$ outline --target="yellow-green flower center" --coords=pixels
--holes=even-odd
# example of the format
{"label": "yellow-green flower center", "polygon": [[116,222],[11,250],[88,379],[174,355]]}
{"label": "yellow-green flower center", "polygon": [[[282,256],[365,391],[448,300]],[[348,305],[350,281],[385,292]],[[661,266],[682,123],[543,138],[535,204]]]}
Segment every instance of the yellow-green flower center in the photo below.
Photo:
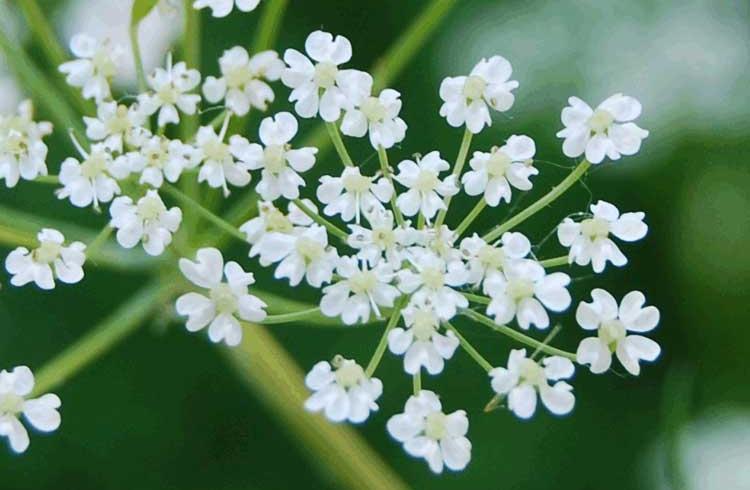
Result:
{"label": "yellow-green flower center", "polygon": [[429,438],[435,440],[440,440],[447,435],[447,430],[446,423],[447,416],[440,412],[434,412],[427,415],[425,422],[425,435]]}
{"label": "yellow-green flower center", "polygon": [[313,78],[316,84],[317,85],[322,88],[328,88],[334,85],[335,83],[338,72],[337,66],[332,63],[326,62],[321,62],[315,66]]}
{"label": "yellow-green flower center", "polygon": [[581,222],[581,233],[585,236],[589,237],[590,239],[603,238],[608,236],[610,229],[609,223],[605,220],[600,218],[590,218]]}
{"label": "yellow-green flower center", "polygon": [[467,78],[464,85],[463,92],[465,97],[472,100],[481,98],[482,97],[487,84],[484,79],[476,75],[472,75]]}
{"label": "yellow-green flower center", "polygon": [[609,111],[602,109],[598,109],[588,118],[588,125],[594,133],[605,133],[614,121],[614,117]]}
{"label": "yellow-green flower center", "polygon": [[210,298],[214,304],[217,313],[232,314],[237,310],[237,298],[228,283],[221,283],[210,290]]}

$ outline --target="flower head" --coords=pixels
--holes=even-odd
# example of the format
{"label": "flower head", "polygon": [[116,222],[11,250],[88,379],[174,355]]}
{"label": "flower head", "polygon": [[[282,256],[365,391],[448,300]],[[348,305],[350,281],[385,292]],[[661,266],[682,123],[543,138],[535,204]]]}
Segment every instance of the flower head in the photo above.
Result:
{"label": "flower head", "polygon": [[234,7],[243,12],[249,12],[254,10],[259,4],[261,0],[195,0],[192,7],[196,9],[210,8],[212,12],[212,16],[218,18],[225,17],[230,14]]}
{"label": "flower head", "polygon": [[444,334],[439,332],[440,320],[433,308],[417,304],[411,304],[404,309],[402,313],[407,329],[398,327],[391,330],[388,335],[388,346],[391,352],[397,355],[404,355],[403,363],[405,372],[414,375],[423,367],[432,375],[439,374],[444,369],[444,361],[451,358],[460,343],[453,332],[449,330]]}
{"label": "flower head", "polygon": [[172,242],[172,234],[176,232],[182,220],[182,212],[177,206],[168,210],[156,190],[151,189],[135,203],[130,197],[124,196],[114,199],[110,208],[111,219],[111,226],[118,230],[116,236],[119,244],[126,248],[132,248],[141,242],[146,253],[153,256],[161,255],[165,248]]}
{"label": "flower head", "polygon": [[13,275],[10,283],[15,286],[23,286],[33,281],[38,287],[48,290],[55,287],[54,279],[56,278],[65,283],[71,284],[79,282],[84,277],[83,266],[85,262],[85,244],[77,241],[66,246],[64,236],[59,231],[49,228],[44,228],[36,235],[40,246],[30,251],[24,247],[18,247],[7,256],[5,266],[8,272]]}
{"label": "flower head", "polygon": [[356,224],[349,225],[350,231],[347,241],[348,245],[357,250],[357,257],[373,265],[384,259],[395,267],[401,264],[404,259],[404,251],[410,246],[414,245],[418,238],[417,230],[408,226],[402,227],[395,226],[393,212],[382,209],[367,215],[369,226],[363,226]]}
{"label": "flower head", "polygon": [[124,60],[125,50],[120,46],[114,46],[107,40],[100,42],[94,38],[85,34],[77,34],[71,39],[70,46],[71,51],[77,59],[61,64],[58,69],[66,76],[66,80],[69,85],[81,88],[83,97],[87,99],[93,99],[97,102],[110,98],[111,94],[109,83]]}
{"label": "flower head", "polygon": [[200,162],[202,155],[198,149],[179,140],[170,140],[163,136],[156,135],[145,139],[139,143],[138,149],[127,154],[128,165],[131,172],[140,174],[138,182],[142,184],[147,184],[155,188],[161,188],[165,179],[173,184],[179,179],[183,171],[195,168]]}
{"label": "flower head", "polygon": [[0,115],[0,179],[4,179],[7,187],[12,188],[18,183],[19,179],[32,180],[41,175],[48,175],[46,160],[48,149],[42,138],[52,133],[52,124],[48,122],[34,122],[33,117],[33,106],[30,100],[25,100],[19,104],[17,113],[13,115]]}
{"label": "flower head", "polygon": [[501,246],[488,244],[476,234],[461,241],[460,247],[461,255],[467,263],[469,274],[468,282],[478,287],[486,278],[503,272],[506,266],[513,261],[527,257],[531,250],[531,243],[525,235],[517,232],[505,232],[501,238]]}
{"label": "flower head", "polygon": [[388,179],[364,176],[360,172],[359,168],[346,166],[340,177],[324,176],[320,178],[320,184],[316,191],[318,199],[325,205],[323,213],[329,216],[340,214],[342,219],[347,222],[354,220],[359,224],[361,214],[369,215],[384,211],[383,203],[388,202],[393,194],[393,187]]}
{"label": "flower head", "polygon": [[115,151],[122,152],[125,144],[134,144],[137,137],[147,130],[143,127],[147,118],[137,104],[128,107],[113,101],[101,102],[97,105],[97,117],[84,116],[83,119],[86,125],[86,135],[90,140],[103,143]]}
{"label": "flower head", "polygon": [[62,162],[59,178],[60,183],[63,187],[57,190],[56,194],[59,199],[69,199],[72,204],[77,207],[86,207],[92,204],[98,209],[99,203],[112,201],[113,197],[121,192],[117,179],[125,178],[129,172],[129,167],[126,157],[122,156],[114,158],[109,148],[102,144],[96,144],[91,147],[90,153],[78,148],[82,158],[80,162],[71,156]]}
{"label": "flower head", "polygon": [[446,208],[442,197],[455,195],[458,191],[453,174],[440,181],[439,174],[450,168],[450,164],[441,158],[438,151],[432,151],[416,162],[409,160],[405,160],[399,163],[398,167],[399,173],[394,175],[394,179],[403,186],[407,187],[408,191],[399,195],[396,202],[402,212],[407,216],[413,216],[420,212],[428,220],[432,219],[438,211]]}
{"label": "flower head", "polygon": [[441,320],[449,320],[455,316],[458,308],[465,308],[469,305],[467,300],[456,288],[466,284],[468,277],[468,273],[463,263],[459,261],[447,262],[429,250],[415,248],[409,252],[409,265],[397,272],[398,287],[402,292],[412,295],[410,302],[415,305],[422,305],[434,308],[435,312]]}
{"label": "flower head", "polygon": [[154,92],[139,95],[139,102],[142,109],[147,115],[154,115],[158,110],[158,126],[162,127],[169,123],[177,124],[180,120],[178,109],[189,115],[195,114],[200,95],[188,93],[197,87],[200,83],[201,75],[196,69],[188,69],[185,62],[179,62],[173,66],[171,53],[167,58],[167,64],[166,68],[157,67],[147,78],[148,85]]}
{"label": "flower head", "polygon": [[221,130],[218,135],[210,125],[199,128],[196,137],[196,144],[202,164],[199,171],[198,182],[207,182],[211,188],[222,188],[225,196],[229,195],[228,183],[239,187],[247,186],[252,177],[248,171],[248,164],[241,159],[247,156],[249,142],[244,137],[237,135],[232,135],[228,144],[224,142],[224,138],[228,124],[229,118],[227,117]]}
{"label": "flower head", "polygon": [[347,110],[341,124],[341,130],[343,134],[354,137],[362,137],[368,133],[371,144],[375,149],[382,148],[387,149],[402,141],[405,137],[407,125],[399,116],[402,105],[400,98],[400,93],[392,89],[384,89],[377,97],[369,95],[369,90],[367,96],[353,102],[353,106]]}

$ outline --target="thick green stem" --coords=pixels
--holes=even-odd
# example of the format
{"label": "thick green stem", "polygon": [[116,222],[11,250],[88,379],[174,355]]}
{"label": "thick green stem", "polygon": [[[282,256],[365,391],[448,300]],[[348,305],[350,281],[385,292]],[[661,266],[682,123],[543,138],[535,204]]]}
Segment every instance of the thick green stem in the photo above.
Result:
{"label": "thick green stem", "polygon": [[386,348],[389,334],[392,329],[398,324],[402,310],[408,300],[408,296],[403,296],[397,301],[379,342],[367,366],[365,371],[368,377],[372,376],[377,368],[382,358]]}
{"label": "thick green stem", "polygon": [[265,0],[262,12],[251,48],[251,53],[256,53],[273,48],[279,32],[284,13],[288,4],[288,0]]}
{"label": "thick green stem", "polygon": [[143,64],[138,34],[140,24],[137,22],[133,23],[131,22],[129,29],[129,36],[136,72],[139,92],[143,93],[147,91],[148,87],[146,80],[145,72]]}
{"label": "thick green stem", "polygon": [[330,233],[346,243],[348,236],[346,232],[324,218],[311,209],[300,199],[292,200],[298,208],[315,222],[325,227],[328,231]]}
{"label": "thick green stem", "polygon": [[456,236],[458,238],[463,235],[468,228],[481,213],[483,211],[487,204],[484,198],[482,197],[470,212],[461,222],[455,230]]}
{"label": "thick green stem", "polygon": [[86,254],[90,256],[96,256],[96,254],[99,250],[104,244],[111,235],[114,230],[113,226],[107,225],[100,232],[87,246],[86,250]]}
{"label": "thick green stem", "polygon": [[470,302],[487,305],[491,302],[491,298],[475,294],[463,292],[462,295],[467,298]]}
{"label": "thick green stem", "polygon": [[220,217],[204,207],[200,203],[188,196],[171,184],[165,183],[162,187],[166,192],[178,201],[184,206],[186,211],[195,211],[218,227],[240,240],[246,243],[246,237],[241,231]]}
{"label": "thick green stem", "polygon": [[329,122],[325,124],[329,134],[329,135],[334,146],[342,162],[346,166],[353,166],[354,164],[346,148],[336,123]]}
{"label": "thick green stem", "polygon": [[587,160],[583,160],[566,178],[545,195],[525,209],[492,230],[482,237],[487,242],[493,241],[498,238],[504,233],[512,229],[547,206],[558,198],[563,194],[588,171],[591,165]]}
{"label": "thick green stem", "polygon": [[418,396],[422,389],[421,376],[421,367],[419,371],[412,376],[413,384],[413,395]]}
{"label": "thick green stem", "polygon": [[[461,183],[461,174],[466,161],[466,160],[473,136],[472,132],[466,129],[464,133],[463,137],[455,163],[452,174],[455,183],[460,189]],[[444,207],[438,214],[435,224],[435,228],[439,229],[442,225],[444,221],[453,196],[449,195],[444,197]]]}
{"label": "thick green stem", "polygon": [[31,182],[38,182],[36,183],[55,185],[59,184],[59,177],[56,175],[40,175]]}
{"label": "thick green stem", "polygon": [[472,346],[454,326],[450,323],[446,322],[447,329],[453,332],[459,340],[461,346],[477,364],[481,366],[484,370],[488,372],[492,370],[493,366],[480,354],[476,348]]}
{"label": "thick green stem", "polygon": [[380,145],[377,150],[382,174],[387,178],[394,190],[390,200],[391,207],[395,217],[396,222],[399,226],[403,227],[405,223],[404,222],[403,216],[399,208],[396,203],[396,198],[395,185],[389,164],[386,150]]}
{"label": "thick green stem", "polygon": [[[201,15],[200,11],[191,7],[195,0],[184,0],[184,30],[182,40],[182,52],[183,58],[188,67],[192,69],[201,70],[201,46],[202,36]],[[184,141],[188,141],[190,137],[196,133],[199,122],[199,115],[196,111],[196,114],[190,115],[185,114],[180,119],[182,135]],[[191,191],[195,191],[194,187]]]}
{"label": "thick green stem", "polygon": [[569,265],[569,260],[567,255],[557,257],[543,260],[538,262],[545,268],[550,268],[562,266]]}

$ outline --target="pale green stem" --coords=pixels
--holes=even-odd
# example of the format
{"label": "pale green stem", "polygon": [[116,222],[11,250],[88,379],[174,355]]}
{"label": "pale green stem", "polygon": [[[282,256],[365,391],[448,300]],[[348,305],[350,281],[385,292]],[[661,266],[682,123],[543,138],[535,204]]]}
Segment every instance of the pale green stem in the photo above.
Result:
{"label": "pale green stem", "polygon": [[486,200],[482,197],[470,212],[461,222],[455,230],[455,233],[457,238],[463,235],[468,228],[481,213],[487,205]]}
{"label": "pale green stem", "polygon": [[111,235],[114,230],[113,226],[107,225],[100,232],[87,246],[86,250],[86,254],[93,257],[104,244]]}
{"label": "pale green stem", "polygon": [[331,122],[327,122],[326,127],[332,142],[342,162],[346,166],[354,166],[353,162],[346,148],[337,125]]}
{"label": "pale green stem", "polygon": [[550,204],[562,195],[587,172],[591,165],[587,160],[583,160],[566,178],[545,195],[525,209],[492,230],[482,237],[487,242],[493,241],[498,238],[504,233],[512,229]]}
{"label": "pale green stem", "polygon": [[135,65],[139,92],[143,93],[149,89],[146,81],[145,71],[143,65],[138,33],[140,24],[138,22],[134,23],[131,22],[129,26],[129,34],[132,52]]}
{"label": "pale green stem", "polygon": [[246,243],[246,237],[240,230],[206,208],[201,204],[184,193],[174,186],[165,182],[162,188],[170,195],[177,200],[184,206],[186,211],[194,211],[196,212],[229,234]]}
{"label": "pale green stem", "polygon": [[475,294],[463,292],[462,295],[472,302],[475,303],[487,305],[491,302],[491,298]]}
{"label": "pale green stem", "polygon": [[274,315],[268,315],[264,320],[258,323],[265,325],[271,325],[298,322],[305,323],[311,316],[320,316],[320,307],[315,307],[306,310],[290,313]]}
{"label": "pale green stem", "polygon": [[425,218],[424,216],[420,211],[417,218],[417,229],[423,229],[425,225]]}
{"label": "pale green stem", "polygon": [[315,222],[325,227],[328,231],[328,232],[345,242],[346,242],[348,236],[347,233],[312,210],[300,199],[292,200],[298,208]]}
{"label": "pale green stem", "polygon": [[[184,0],[183,8],[185,13],[184,20],[184,30],[182,40],[182,48],[183,58],[188,67],[200,71],[201,69],[201,46],[202,36],[201,15],[200,11],[192,7],[194,0]],[[182,133],[184,141],[188,141],[190,136],[194,135],[197,129],[199,121],[199,116],[197,112],[192,115],[183,115],[180,120]],[[188,194],[192,195],[196,189],[194,185]]]}
{"label": "pale green stem", "polygon": [[412,378],[413,382],[413,395],[418,396],[422,389],[421,376],[421,367],[418,372],[414,374]]}
{"label": "pale green stem", "polygon": [[394,180],[390,168],[386,151],[382,146],[378,146],[377,150],[382,173],[387,178],[394,190],[391,196],[390,202],[395,218],[396,222],[401,228],[405,225],[403,216],[396,202],[397,194],[396,196]]}
{"label": "pale green stem", "polygon": [[219,130],[223,125],[228,114],[231,116],[231,112],[225,109],[223,110],[209,122],[208,126],[212,127],[215,130]]}
{"label": "pale green stem", "polygon": [[[559,333],[562,329],[562,324],[556,324],[543,341],[543,345],[548,346],[554,339]],[[542,352],[538,346],[531,355],[530,358],[532,359],[536,359],[538,355]]]}
{"label": "pale green stem", "polygon": [[[472,132],[466,129],[464,133],[457,157],[454,166],[452,174],[455,183],[460,189],[461,183],[461,174],[466,161],[466,160],[473,136]],[[453,196],[449,195],[444,197],[444,209],[441,209],[437,217],[434,228],[439,229],[442,225],[444,221]]]}
{"label": "pale green stem", "polygon": [[56,175],[40,175],[31,182],[38,182],[36,183],[55,185],[59,184],[59,177]]}
{"label": "pale green stem", "polygon": [[265,0],[255,37],[251,46],[251,53],[256,53],[273,48],[274,44],[279,32],[284,13],[288,4],[288,0]]}
{"label": "pale green stem", "polygon": [[504,325],[497,325],[492,319],[472,310],[467,309],[460,312],[465,316],[493,329],[494,330],[515,340],[531,347],[540,349],[543,353],[565,357],[575,362],[576,360],[576,354],[572,353],[546,345],[544,343],[532,338]]}
{"label": "pale green stem", "polygon": [[379,342],[366,368],[365,372],[368,377],[372,376],[377,368],[382,358],[386,348],[389,334],[392,329],[397,325],[400,319],[401,311],[405,305],[408,298],[408,296],[402,296],[396,303]]}
{"label": "pale green stem", "polygon": [[453,332],[458,339],[461,346],[474,361],[487,372],[491,371],[493,367],[478,351],[475,347],[473,347],[469,341],[450,323],[445,322],[447,329]]}
{"label": "pale green stem", "polygon": [[568,255],[566,255],[557,257],[543,260],[539,262],[544,268],[550,268],[562,266],[569,265]]}

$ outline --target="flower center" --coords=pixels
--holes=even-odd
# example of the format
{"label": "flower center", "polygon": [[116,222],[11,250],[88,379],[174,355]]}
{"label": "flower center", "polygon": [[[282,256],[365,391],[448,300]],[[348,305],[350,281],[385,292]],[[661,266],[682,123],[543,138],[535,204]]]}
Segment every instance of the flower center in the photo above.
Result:
{"label": "flower center", "polygon": [[386,249],[395,244],[395,234],[392,229],[385,227],[373,229],[372,236],[372,240],[375,245],[382,249]]}
{"label": "flower center", "polygon": [[285,149],[284,145],[269,145],[264,150],[264,165],[267,170],[275,174],[279,173],[286,168]]}
{"label": "flower center", "polygon": [[139,200],[137,207],[137,213],[143,221],[148,221],[157,220],[161,215],[162,213],[166,212],[166,208],[162,201],[155,196],[148,195]]}
{"label": "flower center", "polygon": [[58,243],[51,241],[42,241],[37,249],[35,249],[33,253],[35,262],[46,264],[49,264],[55,261],[60,255],[62,246]]}
{"label": "flower center", "polygon": [[210,290],[210,298],[214,304],[217,312],[227,314],[232,314],[236,311],[238,306],[236,297],[228,283],[221,283]]}
{"label": "flower center", "polygon": [[377,97],[368,97],[361,105],[360,110],[370,122],[382,122],[387,116],[387,110]]}
{"label": "flower center", "polygon": [[495,177],[500,177],[505,175],[512,162],[511,158],[507,156],[504,152],[498,150],[493,152],[487,162],[487,171],[490,176]]}
{"label": "flower center", "polygon": [[434,267],[425,267],[420,273],[420,277],[424,285],[428,288],[436,290],[442,288],[444,285],[444,272]]}
{"label": "flower center", "polygon": [[472,75],[467,78],[464,85],[463,92],[464,96],[468,99],[476,99],[481,98],[487,85],[486,81],[482,78],[476,75]]}
{"label": "flower center", "polygon": [[251,72],[250,72],[245,65],[237,67],[233,67],[229,69],[224,73],[224,77],[226,81],[227,87],[234,88],[239,88],[243,86],[252,80],[253,76]]}
{"label": "flower center", "polygon": [[267,210],[264,217],[265,221],[265,228],[267,232],[278,232],[287,233],[293,231],[293,225],[289,220],[282,212],[275,208]]}
{"label": "flower center", "polygon": [[532,385],[539,386],[546,383],[546,377],[543,368],[533,360],[526,358],[528,359],[523,359],[520,368],[520,382],[526,382]]}
{"label": "flower center", "polygon": [[599,218],[590,218],[581,222],[581,230],[582,234],[592,239],[607,237],[610,229],[609,224],[606,220]]}
{"label": "flower center", "polygon": [[508,284],[507,289],[507,294],[516,302],[526,298],[532,297],[534,293],[534,286],[531,280],[524,279],[511,279]]}
{"label": "flower center", "polygon": [[371,183],[371,178],[369,177],[363,176],[358,173],[348,173],[342,179],[345,190],[349,193],[360,194],[368,191]]}
{"label": "flower center", "polygon": [[179,91],[170,83],[160,88],[157,92],[157,97],[165,104],[175,104],[179,95]]}
{"label": "flower center", "polygon": [[420,170],[420,171],[414,184],[414,188],[421,192],[428,192],[434,190],[439,184],[439,180],[435,172],[428,170]]}
{"label": "flower center", "polygon": [[313,78],[316,84],[321,88],[329,88],[335,84],[337,73],[338,75],[338,69],[335,64],[328,62],[321,62],[315,66]]}
{"label": "flower center", "polygon": [[447,434],[446,422],[447,416],[440,412],[434,412],[427,415],[425,422],[425,435],[429,438],[435,440],[440,440],[446,436]]}
{"label": "flower center", "polygon": [[107,165],[107,159],[104,152],[98,151],[90,154],[81,164],[80,168],[81,174],[84,178],[92,180],[94,179],[106,171]]}
{"label": "flower center", "polygon": [[349,280],[349,286],[353,293],[358,294],[368,294],[375,289],[378,281],[376,276],[371,270],[367,270],[363,271],[358,271],[353,274]]}
{"label": "flower center", "polygon": [[117,71],[117,67],[111,57],[108,49],[100,49],[93,55],[92,62],[95,67],[97,72],[104,77],[109,78],[115,75]]}
{"label": "flower center", "polygon": [[413,328],[413,333],[415,338],[420,341],[426,341],[430,340],[436,329],[436,319],[433,313],[429,311],[420,310],[415,313]]}
{"label": "flower center", "polygon": [[111,134],[123,133],[131,128],[131,121],[130,121],[127,107],[123,105],[118,105],[115,115],[106,122],[107,131]]}
{"label": "flower center", "polygon": [[505,262],[505,254],[503,250],[489,245],[484,245],[479,251],[477,258],[485,269],[502,269]]}
{"label": "flower center", "polygon": [[204,144],[202,149],[207,160],[214,160],[219,162],[223,162],[230,158],[229,146],[217,138],[209,141]]}
{"label": "flower center", "polygon": [[298,253],[308,264],[317,260],[322,257],[325,251],[322,245],[318,242],[307,237],[302,236],[298,238],[296,245],[296,249]]}
{"label": "flower center", "polygon": [[23,408],[24,398],[13,393],[8,393],[4,395],[0,395],[0,415],[15,415],[22,412]]}
{"label": "flower center", "polygon": [[598,109],[588,118],[588,125],[594,133],[604,133],[611,125],[614,121],[614,116],[610,112],[603,109]]}
{"label": "flower center", "polygon": [[350,360],[344,360],[336,371],[335,376],[336,381],[342,388],[347,389],[357,386],[360,382],[366,378],[364,371],[361,366]]}
{"label": "flower center", "polygon": [[611,352],[615,351],[619,342],[626,337],[626,329],[620,320],[616,319],[603,324],[599,329],[598,334],[599,339],[607,345]]}
{"label": "flower center", "polygon": [[28,146],[24,134],[15,130],[10,130],[7,134],[0,137],[0,154],[9,153],[19,155],[26,152]]}

